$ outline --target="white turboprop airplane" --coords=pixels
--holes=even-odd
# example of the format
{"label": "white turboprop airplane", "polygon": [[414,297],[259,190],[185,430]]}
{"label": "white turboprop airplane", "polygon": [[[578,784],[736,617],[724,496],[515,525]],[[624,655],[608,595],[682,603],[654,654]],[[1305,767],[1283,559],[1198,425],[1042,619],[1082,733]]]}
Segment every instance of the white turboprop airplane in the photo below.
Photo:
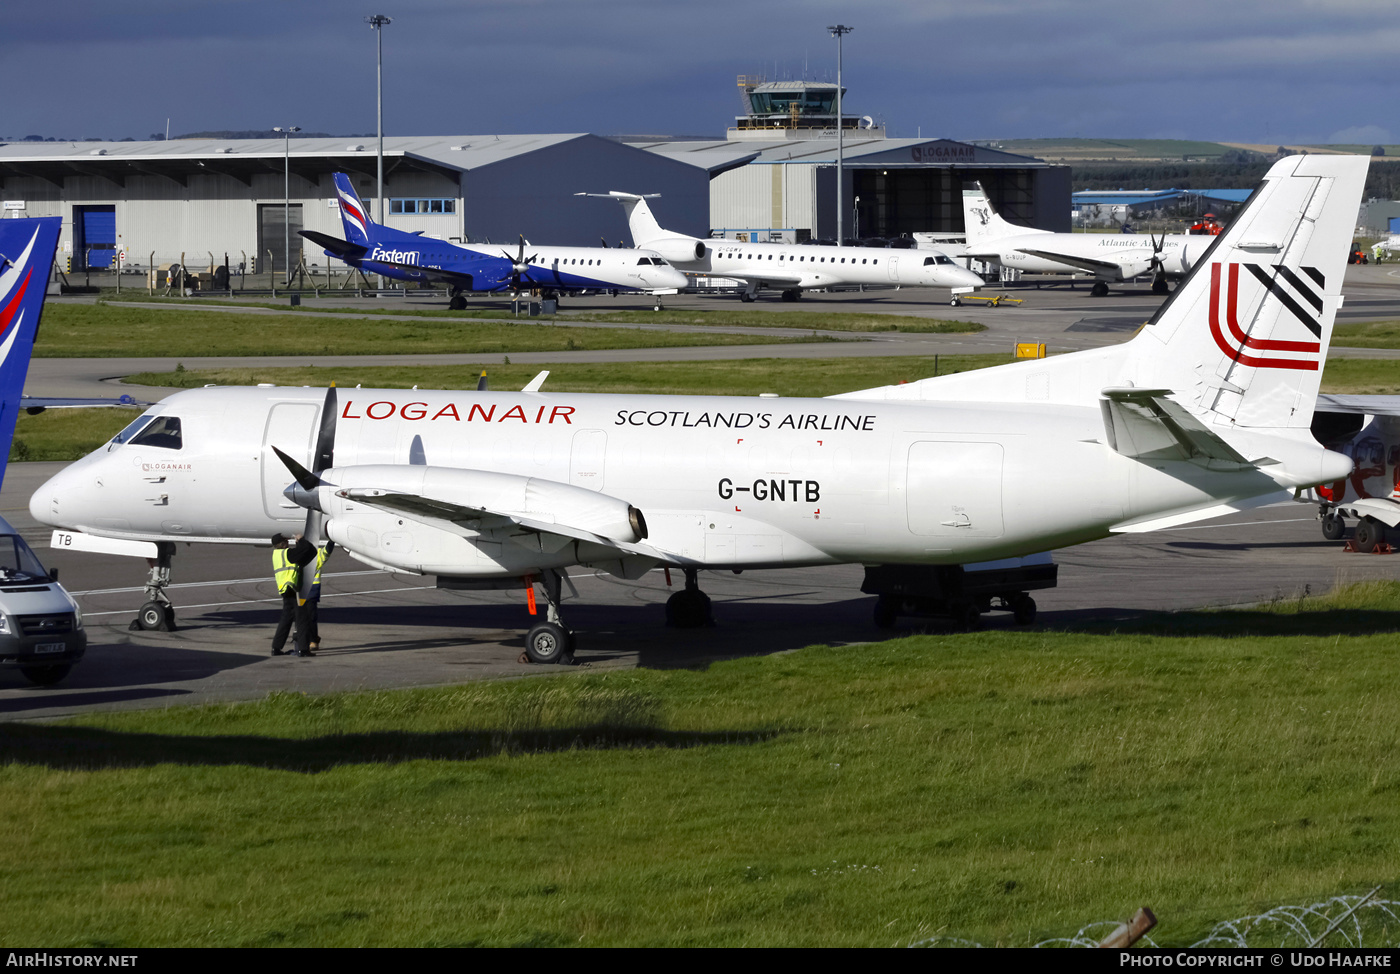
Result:
{"label": "white turboprop airplane", "polygon": [[33,495],[29,510],[68,546],[141,542],[257,543],[306,521],[364,563],[394,571],[437,575],[443,588],[543,586],[550,612],[526,637],[527,652],[536,662],[567,659],[573,643],[557,612],[566,569],[579,565],[634,579],[657,565],[685,570],[687,589],[671,597],[676,617],[703,621],[708,601],[694,582],[699,569],[748,569],[845,563],[903,566],[902,572],[1026,555],[1126,532],[1143,532],[1220,515],[1347,476],[1353,461],[1318,444],[1310,429],[1368,159],[1313,155],[1278,161],[1251,202],[1146,327],[1122,345],[818,399],[449,391],[213,387],[180,391],[155,406],[110,443],[57,474]]}
{"label": "white turboprop airplane", "polygon": [[620,201],[626,211],[634,246],[661,254],[676,269],[690,273],[704,274],[746,282],[740,300],[752,303],[763,286],[780,290],[784,301],[799,300],[802,290],[857,285],[950,288],[955,306],[959,295],[974,291],[983,286],[985,281],[938,250],[906,250],[710,240],[675,233],[660,227],[645,200],[656,196],[613,192],[606,194],[576,194]]}
{"label": "white turboprop airplane", "polygon": [[1018,226],[1001,218],[977,182],[962,191],[967,240],[965,256],[1032,273],[1090,272],[1096,279],[1091,294],[1102,297],[1108,294],[1110,283],[1121,283],[1148,273],[1153,274],[1153,293],[1167,294],[1167,280],[1187,275],[1216,238],[1209,235],[1162,235],[1062,233]]}

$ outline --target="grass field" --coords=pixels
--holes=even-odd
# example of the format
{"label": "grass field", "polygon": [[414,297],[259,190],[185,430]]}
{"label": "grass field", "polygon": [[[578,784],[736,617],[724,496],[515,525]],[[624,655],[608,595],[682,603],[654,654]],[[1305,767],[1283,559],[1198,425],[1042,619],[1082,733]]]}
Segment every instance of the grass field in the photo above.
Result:
{"label": "grass field", "polygon": [[54,303],[47,304],[34,355],[41,357],[211,356],[337,354],[468,353],[759,344],[820,340],[810,336],[772,337],[715,332],[711,334],[629,329],[579,328],[531,323],[428,318],[411,321],[384,321],[306,314],[243,314],[195,308],[150,309],[111,305]]}
{"label": "grass field", "polygon": [[1340,346],[1380,348],[1400,348],[1400,321],[1386,320],[1372,322],[1337,324],[1334,329],[1333,344]]}
{"label": "grass field", "polygon": [[[1158,943],[1189,944],[1222,918],[1394,882],[1400,877],[1400,776],[1395,763],[1400,706],[1394,691],[1394,647],[1400,623],[1400,587],[1391,582],[1243,612],[1177,613],[1114,629],[932,635],[724,662],[705,669],[583,673],[432,689],[311,697],[283,692],[258,703],[98,715],[52,724],[0,725],[2,941],[12,946],[592,944],[699,945],[902,945],[939,935],[1021,946],[1150,905],[1159,917]],[[1395,943],[1394,928],[1367,938]]]}

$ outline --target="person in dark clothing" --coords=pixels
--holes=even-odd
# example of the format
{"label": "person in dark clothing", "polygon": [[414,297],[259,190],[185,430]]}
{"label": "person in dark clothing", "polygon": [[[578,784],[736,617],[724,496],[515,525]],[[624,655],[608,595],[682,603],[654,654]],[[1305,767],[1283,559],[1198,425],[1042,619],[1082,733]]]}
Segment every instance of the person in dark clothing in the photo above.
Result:
{"label": "person in dark clothing", "polygon": [[321,576],[323,567],[329,556],[335,549],[335,541],[328,541],[324,547],[318,549],[313,565],[307,569],[314,572],[311,586],[307,591],[307,597],[305,601],[305,611],[308,622],[308,635],[307,639],[308,649],[314,653],[319,648],[320,638],[318,625],[319,611],[319,603],[321,596]]}
{"label": "person in dark clothing", "polygon": [[299,534],[295,536],[295,544],[289,546],[287,538],[279,533],[272,536],[274,580],[282,599],[282,612],[273,638],[271,656],[283,656],[283,647],[295,622],[294,650],[288,655],[309,657],[313,655],[308,645],[309,625],[304,601],[298,596],[302,567],[316,559],[318,552],[317,548]]}

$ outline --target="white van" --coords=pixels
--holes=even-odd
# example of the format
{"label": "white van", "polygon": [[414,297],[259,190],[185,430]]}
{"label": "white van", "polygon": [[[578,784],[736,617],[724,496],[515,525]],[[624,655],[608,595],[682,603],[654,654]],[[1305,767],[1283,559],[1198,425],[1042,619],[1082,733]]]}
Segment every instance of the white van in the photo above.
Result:
{"label": "white van", "polygon": [[46,569],[36,554],[8,521],[0,517],[0,665],[17,667],[28,680],[38,685],[51,685],[64,678],[85,652],[87,643],[81,611],[76,602],[58,583],[55,570]]}

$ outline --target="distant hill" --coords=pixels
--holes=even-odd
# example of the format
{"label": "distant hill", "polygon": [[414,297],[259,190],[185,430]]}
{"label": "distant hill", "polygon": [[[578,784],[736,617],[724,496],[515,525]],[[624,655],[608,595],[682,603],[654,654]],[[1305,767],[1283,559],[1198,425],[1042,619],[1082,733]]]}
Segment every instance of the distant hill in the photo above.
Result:
{"label": "distant hill", "polygon": [[[1240,152],[1256,153],[1265,157],[1273,157],[1281,147],[1288,152],[1306,152],[1326,154],[1371,154],[1373,146],[1367,145],[1290,144],[1283,145],[1163,139],[1122,139],[1049,138],[1045,139],[1011,139],[977,142],[1015,153],[1035,156],[1049,162],[1076,163],[1132,163],[1136,162],[1211,163],[1232,160]],[[1400,147],[1384,146],[1386,157],[1400,154]]]}

